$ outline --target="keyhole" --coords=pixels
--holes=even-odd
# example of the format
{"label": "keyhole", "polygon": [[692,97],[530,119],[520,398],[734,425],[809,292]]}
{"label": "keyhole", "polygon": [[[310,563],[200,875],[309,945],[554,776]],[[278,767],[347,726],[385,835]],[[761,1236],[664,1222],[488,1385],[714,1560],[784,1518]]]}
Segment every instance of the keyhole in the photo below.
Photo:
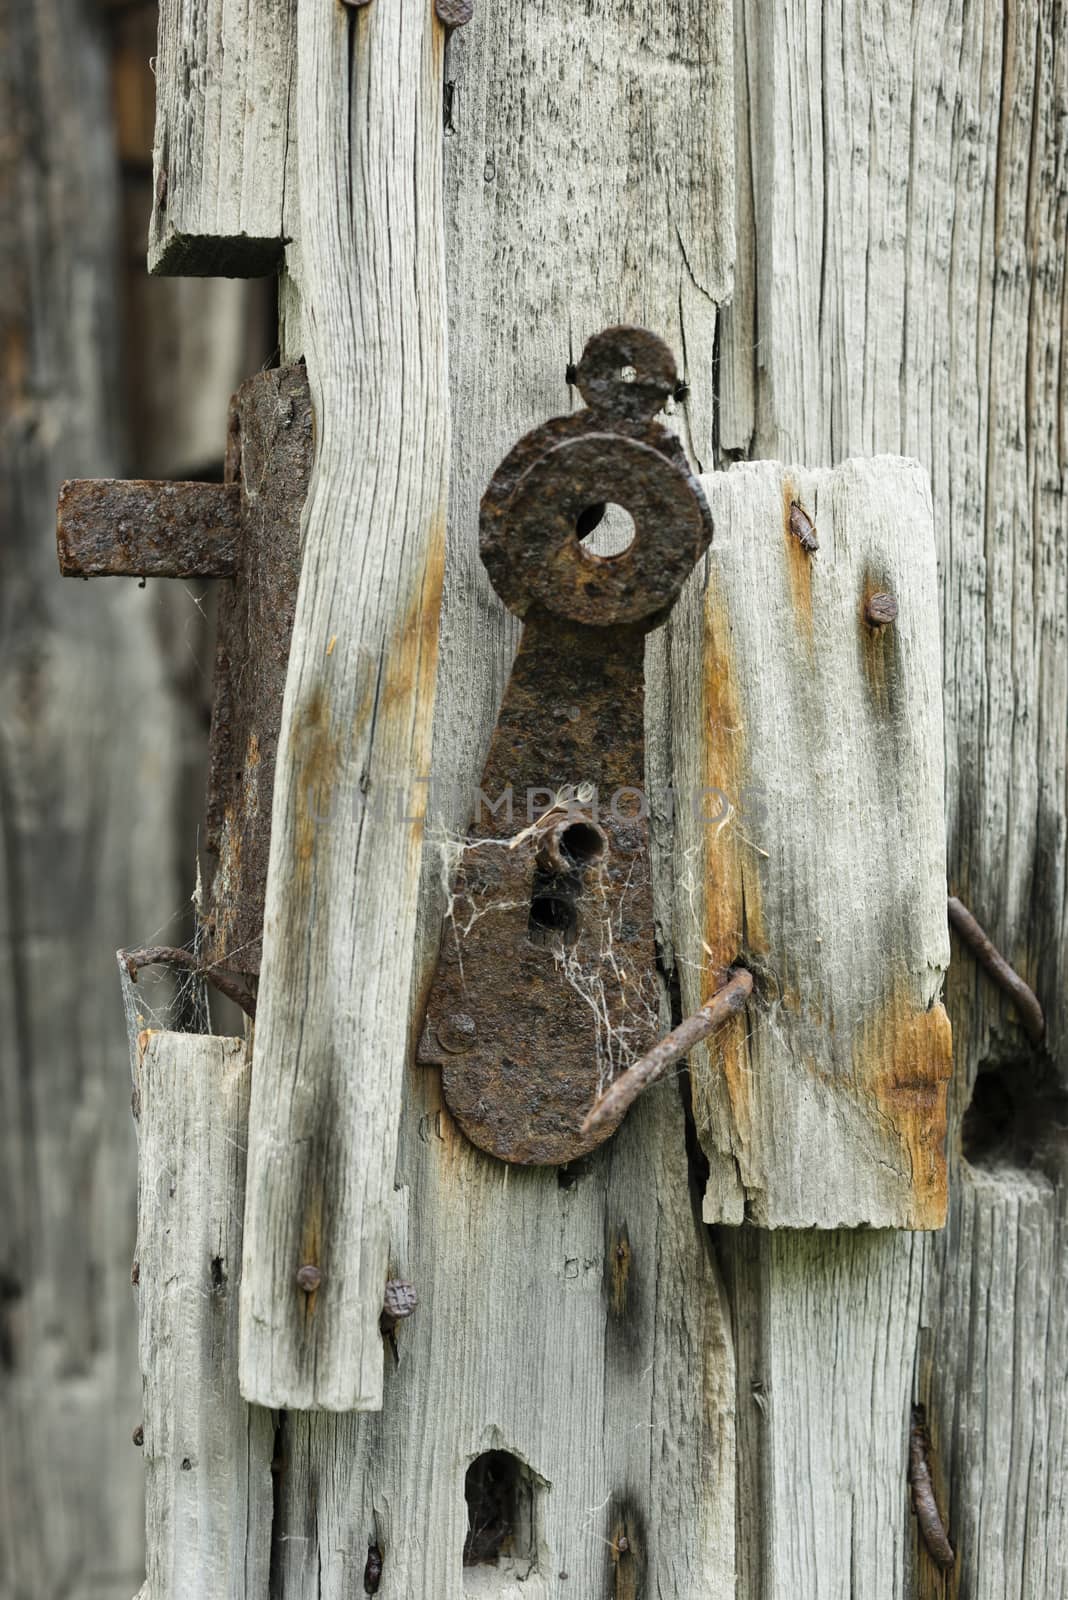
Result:
{"label": "keyhole", "polygon": [[578,914],[573,887],[559,879],[539,871],[535,873],[528,924],[528,936],[532,944],[550,946],[558,942],[564,945],[574,944],[578,936]]}

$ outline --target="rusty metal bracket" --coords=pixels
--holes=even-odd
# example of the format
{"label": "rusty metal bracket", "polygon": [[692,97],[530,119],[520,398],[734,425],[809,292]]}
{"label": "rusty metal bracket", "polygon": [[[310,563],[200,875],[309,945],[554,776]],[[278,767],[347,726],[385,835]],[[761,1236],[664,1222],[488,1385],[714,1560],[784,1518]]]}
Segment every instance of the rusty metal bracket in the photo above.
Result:
{"label": "rusty metal bracket", "polygon": [[[481,556],[499,595],[526,623],[483,772],[479,801],[459,863],[418,1055],[421,1063],[441,1067],[445,1101],[470,1140],[504,1161],[563,1165],[609,1137],[626,1107],[584,1131],[585,1114],[618,1074],[646,1054],[659,1032],[644,760],[644,636],[662,623],[712,534],[710,512],[678,439],[654,419],[678,384],[674,358],[661,340],[641,329],[615,326],[590,339],[574,376],[588,409],[549,421],[520,440],[498,468],[481,503]],[[613,557],[593,554],[583,543],[609,503],[620,505],[634,520],[633,542]]]}
{"label": "rusty metal bracket", "polygon": [[259,972],[275,758],[300,566],[300,521],[311,464],[312,434],[310,395],[302,363],[260,373],[241,386],[231,401],[224,484],[96,480],[67,481],[60,490],[57,517],[57,543],[61,573],[67,576],[212,577],[226,580],[219,595],[205,842],[208,860],[198,965],[255,978]]}

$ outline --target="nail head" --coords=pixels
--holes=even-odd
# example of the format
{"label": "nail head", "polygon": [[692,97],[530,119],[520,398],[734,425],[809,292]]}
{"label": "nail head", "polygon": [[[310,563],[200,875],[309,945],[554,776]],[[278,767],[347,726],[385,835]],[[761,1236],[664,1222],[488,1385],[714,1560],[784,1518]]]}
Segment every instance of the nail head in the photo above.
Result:
{"label": "nail head", "polygon": [[296,1280],[299,1287],[306,1293],[311,1293],[317,1290],[321,1283],[321,1270],[313,1264],[305,1264],[300,1267],[296,1274]]}
{"label": "nail head", "polygon": [[898,602],[892,594],[885,592],[876,592],[868,598],[865,609],[866,620],[872,627],[881,627],[894,622],[898,614]]}
{"label": "nail head", "polygon": [[437,1041],[441,1048],[451,1054],[459,1054],[470,1050],[477,1041],[478,1033],[477,1025],[473,1017],[466,1013],[459,1012],[450,1014],[444,1018],[436,1030]]}

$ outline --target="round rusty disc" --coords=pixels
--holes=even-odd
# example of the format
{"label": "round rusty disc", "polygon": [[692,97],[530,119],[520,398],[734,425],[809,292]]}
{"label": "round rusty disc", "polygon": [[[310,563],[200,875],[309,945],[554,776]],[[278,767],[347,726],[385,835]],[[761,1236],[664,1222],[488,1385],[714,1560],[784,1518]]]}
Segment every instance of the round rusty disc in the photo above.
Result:
{"label": "round rusty disc", "polygon": [[[522,616],[534,604],[570,620],[598,626],[646,621],[651,625],[671,605],[708,542],[711,522],[703,495],[693,476],[652,445],[616,432],[586,433],[552,447],[521,476],[503,513],[483,509],[482,557],[495,588],[507,605]],[[611,501],[631,515],[635,530],[631,545],[615,556],[600,556],[586,550],[577,533],[578,520],[590,506]]]}
{"label": "round rusty disc", "polygon": [[603,330],[587,342],[575,374],[575,380],[588,406],[592,409],[635,420],[654,417],[675,390],[678,380],[676,363],[671,350],[657,335],[639,327],[620,325]]}

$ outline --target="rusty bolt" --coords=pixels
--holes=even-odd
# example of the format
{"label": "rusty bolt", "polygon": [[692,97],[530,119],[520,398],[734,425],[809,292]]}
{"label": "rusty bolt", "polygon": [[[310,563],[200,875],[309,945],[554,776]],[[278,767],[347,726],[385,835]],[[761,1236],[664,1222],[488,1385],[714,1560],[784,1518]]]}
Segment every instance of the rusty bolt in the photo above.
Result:
{"label": "rusty bolt", "polygon": [[437,1041],[441,1048],[451,1054],[460,1054],[470,1050],[477,1041],[478,1033],[477,1025],[473,1017],[466,1013],[458,1012],[447,1015],[435,1031]]}
{"label": "rusty bolt", "polygon": [[322,1275],[320,1269],[313,1264],[303,1264],[296,1273],[296,1281],[300,1289],[309,1294],[314,1292],[320,1287]]}
{"label": "rusty bolt", "polygon": [[389,1332],[395,1327],[397,1322],[411,1315],[417,1307],[418,1301],[417,1290],[409,1281],[401,1279],[391,1279],[386,1282],[381,1317],[382,1332]]}
{"label": "rusty bolt", "polygon": [[438,19],[448,31],[464,25],[471,20],[474,12],[474,0],[435,0],[435,11]]}
{"label": "rusty bolt", "polygon": [[876,592],[868,598],[865,608],[865,620],[873,627],[882,627],[894,622],[898,614],[898,602],[892,594],[884,592]]}
{"label": "rusty bolt", "polygon": [[143,1424],[138,1424],[133,1431],[131,1436],[133,1444],[138,1447],[143,1447],[144,1441],[144,1433]]}

